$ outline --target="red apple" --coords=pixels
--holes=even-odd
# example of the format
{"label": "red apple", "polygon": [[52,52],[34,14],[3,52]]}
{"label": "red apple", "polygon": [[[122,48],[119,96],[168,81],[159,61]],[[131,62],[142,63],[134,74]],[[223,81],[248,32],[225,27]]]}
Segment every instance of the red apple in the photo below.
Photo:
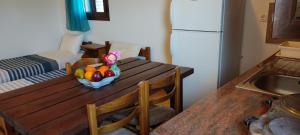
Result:
{"label": "red apple", "polygon": [[115,76],[115,73],[111,70],[107,70],[105,73],[105,77],[111,77]]}
{"label": "red apple", "polygon": [[98,82],[102,80],[103,78],[100,71],[97,71],[93,74],[92,79],[93,82]]}

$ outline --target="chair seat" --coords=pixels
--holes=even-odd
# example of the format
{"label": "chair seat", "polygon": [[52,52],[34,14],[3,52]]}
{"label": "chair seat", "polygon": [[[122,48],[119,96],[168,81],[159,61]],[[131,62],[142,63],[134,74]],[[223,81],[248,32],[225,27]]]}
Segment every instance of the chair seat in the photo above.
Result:
{"label": "chair seat", "polygon": [[[137,135],[137,134],[125,128],[121,128],[117,129],[113,131],[102,134],[100,135]],[[75,135],[90,135],[90,134],[89,130],[85,130],[81,132]],[[105,125],[113,123],[109,120],[107,120],[100,122],[99,120],[98,123],[103,123],[101,124]]]}
{"label": "chair seat", "polygon": [[125,128],[122,128],[115,130],[111,132],[103,134],[104,135],[136,135],[136,134]]}
{"label": "chair seat", "polygon": [[[132,132],[129,130],[125,128],[119,128],[121,129],[114,130],[114,131],[102,134],[103,135],[137,135],[133,132]],[[75,135],[90,135],[90,132],[87,130],[78,134]]]}
{"label": "chair seat", "polygon": [[[155,126],[160,124],[164,122],[169,120],[170,119],[175,116],[175,112],[172,108],[162,106],[154,105],[150,107],[149,113],[150,119],[149,117],[149,122],[150,126]],[[131,111],[130,109],[126,109],[128,110],[123,110],[117,113],[112,116],[113,118],[118,120],[123,118],[127,116]],[[134,118],[130,123],[130,124],[134,125],[138,125],[138,118]]]}

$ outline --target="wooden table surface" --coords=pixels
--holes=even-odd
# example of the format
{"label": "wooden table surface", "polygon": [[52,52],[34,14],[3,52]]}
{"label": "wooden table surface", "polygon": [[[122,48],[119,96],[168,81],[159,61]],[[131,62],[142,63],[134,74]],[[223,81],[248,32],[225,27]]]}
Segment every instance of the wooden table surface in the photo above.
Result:
{"label": "wooden table surface", "polygon": [[[174,65],[165,64],[136,59],[137,58],[129,58],[118,62],[119,66],[122,72],[120,78],[111,84],[97,90],[93,90],[83,86],[72,76],[66,76],[20,89],[2,94],[0,96],[0,115],[5,119],[7,123],[20,133],[24,135],[54,135],[63,134],[72,135],[84,130],[88,129],[88,121],[86,113],[86,105],[90,103],[95,103],[99,105],[106,103],[136,89],[139,82],[143,80],[155,80],[160,78],[171,72],[175,67]],[[182,79],[192,74],[194,69],[181,67]]]}

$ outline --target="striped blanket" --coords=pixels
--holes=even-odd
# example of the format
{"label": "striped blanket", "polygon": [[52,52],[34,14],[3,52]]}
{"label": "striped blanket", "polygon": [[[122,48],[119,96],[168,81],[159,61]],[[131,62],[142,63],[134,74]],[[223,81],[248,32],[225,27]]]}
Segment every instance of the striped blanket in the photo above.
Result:
{"label": "striped blanket", "polygon": [[8,59],[0,60],[0,84],[3,83],[20,79],[27,77],[28,77],[41,74],[55,70],[56,70],[60,69],[56,61],[48,58],[42,57],[38,55],[29,55],[27,56],[19,57]]}
{"label": "striped blanket", "polygon": [[57,70],[53,71],[38,75],[29,77],[25,77],[25,78],[13,81],[0,84],[0,93],[2,93],[18,89],[24,87],[32,85],[38,83],[53,79],[67,75],[64,69],[61,70]]}

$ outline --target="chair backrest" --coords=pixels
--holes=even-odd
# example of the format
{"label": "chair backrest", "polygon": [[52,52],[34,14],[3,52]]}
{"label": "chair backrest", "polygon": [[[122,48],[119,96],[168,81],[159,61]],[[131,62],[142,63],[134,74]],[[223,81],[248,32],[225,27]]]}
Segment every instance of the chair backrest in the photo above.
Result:
{"label": "chair backrest", "polygon": [[141,48],[139,54],[140,55],[138,56],[145,57],[145,60],[147,60],[151,61],[151,51],[150,47],[144,47],[146,48]]}
{"label": "chair backrest", "polygon": [[84,58],[80,59],[80,60],[76,62],[72,65],[70,63],[66,63],[66,71],[67,75],[69,75],[73,73],[73,70],[80,67],[89,65],[94,64],[100,63],[101,60],[98,58]]}
{"label": "chair backrest", "polygon": [[[147,81],[143,81],[139,83],[139,103],[140,107],[139,118],[140,128],[141,134],[146,135],[150,134],[149,133],[149,106],[152,105],[160,103],[170,99],[174,96],[175,102],[174,101],[175,105],[174,108],[177,115],[180,111],[181,102],[180,87],[180,71],[179,67],[176,67],[174,72],[170,73],[171,74],[163,78],[158,81],[153,82]],[[150,99],[150,97],[151,93],[155,93],[156,90],[161,90],[161,89],[165,90],[169,89],[170,87],[171,89],[172,90],[168,91],[167,95],[161,96],[157,98],[153,99]]]}
{"label": "chair backrest", "polygon": [[[90,135],[100,135],[115,130],[124,126],[130,123],[131,120],[138,114],[139,110],[139,105],[136,104],[137,99],[138,95],[138,91],[137,90],[133,92],[112,101],[103,105],[96,107],[96,105],[94,104],[88,104],[87,107],[88,117],[89,123]],[[98,115],[102,115],[113,114],[113,112],[115,112],[129,107],[133,108],[132,109],[132,112],[131,112],[124,118],[116,122],[109,124],[107,124],[102,126],[97,124],[97,117]]]}

